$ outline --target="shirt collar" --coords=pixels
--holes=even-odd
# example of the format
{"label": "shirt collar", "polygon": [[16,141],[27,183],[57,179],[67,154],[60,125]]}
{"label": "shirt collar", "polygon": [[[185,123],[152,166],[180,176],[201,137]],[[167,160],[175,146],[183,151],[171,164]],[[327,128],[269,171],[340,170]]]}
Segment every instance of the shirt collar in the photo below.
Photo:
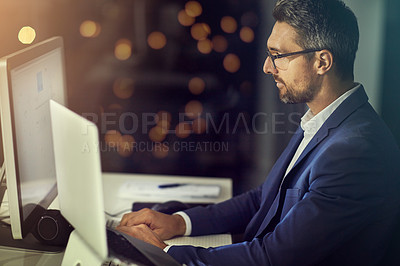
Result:
{"label": "shirt collar", "polygon": [[343,94],[316,115],[313,114],[310,109],[307,111],[301,119],[300,125],[304,132],[304,137],[309,138],[313,137],[320,128],[329,117],[344,100],[357,90],[360,86],[360,84],[356,84],[356,86]]}

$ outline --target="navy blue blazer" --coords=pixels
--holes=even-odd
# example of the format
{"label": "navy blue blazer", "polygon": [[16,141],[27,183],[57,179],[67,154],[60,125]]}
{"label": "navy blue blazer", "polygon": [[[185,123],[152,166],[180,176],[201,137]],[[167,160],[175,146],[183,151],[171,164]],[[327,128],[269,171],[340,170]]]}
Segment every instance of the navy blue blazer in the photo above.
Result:
{"label": "navy blue blazer", "polygon": [[362,86],[340,105],[323,125],[310,142],[286,177],[282,178],[302,138],[303,131],[299,128],[261,186],[256,189],[219,204],[207,207],[197,207],[186,211],[192,222],[192,235],[199,235],[229,232],[244,232],[245,242],[220,247],[207,249],[189,246],[174,246],[169,249],[168,253],[181,263],[191,265],[375,265],[382,259],[395,226],[400,206],[400,152],[392,135],[368,102],[368,98]]}

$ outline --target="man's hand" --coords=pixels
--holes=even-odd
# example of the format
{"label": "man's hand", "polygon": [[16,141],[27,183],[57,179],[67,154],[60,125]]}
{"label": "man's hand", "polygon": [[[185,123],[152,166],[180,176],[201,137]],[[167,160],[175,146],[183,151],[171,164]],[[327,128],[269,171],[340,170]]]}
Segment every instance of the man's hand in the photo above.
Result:
{"label": "man's hand", "polygon": [[130,227],[140,225],[146,225],[153,232],[162,240],[166,240],[171,238],[175,236],[183,235],[185,233],[186,227],[185,223],[183,219],[180,215],[169,215],[161,213],[146,208],[139,211],[126,214],[122,217],[120,224],[117,229],[124,227]]}
{"label": "man's hand", "polygon": [[116,228],[117,230],[127,234],[144,241],[148,243],[163,249],[167,246],[160,238],[160,237],[151,230],[147,225],[141,224],[142,225],[132,226],[117,226]]}

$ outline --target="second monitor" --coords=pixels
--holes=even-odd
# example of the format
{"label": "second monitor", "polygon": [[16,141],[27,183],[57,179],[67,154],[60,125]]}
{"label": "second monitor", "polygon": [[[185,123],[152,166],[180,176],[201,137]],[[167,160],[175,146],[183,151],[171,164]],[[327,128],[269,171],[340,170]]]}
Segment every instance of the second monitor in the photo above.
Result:
{"label": "second monitor", "polygon": [[42,209],[47,209],[57,195],[56,186],[56,180],[50,120],[49,99],[52,99],[64,105],[66,101],[66,85],[63,42],[62,37],[54,37],[0,59],[1,130],[3,137],[4,158],[12,235],[14,239],[22,239],[29,233],[42,213]]}

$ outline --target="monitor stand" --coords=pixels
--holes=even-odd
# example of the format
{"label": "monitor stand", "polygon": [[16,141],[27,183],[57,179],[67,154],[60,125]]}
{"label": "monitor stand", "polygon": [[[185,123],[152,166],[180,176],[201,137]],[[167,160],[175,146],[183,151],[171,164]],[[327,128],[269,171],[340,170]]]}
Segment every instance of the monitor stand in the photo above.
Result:
{"label": "monitor stand", "polygon": [[0,248],[9,248],[25,250],[37,251],[41,252],[58,253],[64,251],[66,247],[60,246],[55,246],[45,245],[41,243],[30,233],[23,239],[19,239],[17,240],[13,239],[10,225],[5,224],[0,222]]}
{"label": "monitor stand", "polygon": [[[0,221],[0,248],[12,248],[18,250],[18,249],[25,250],[30,250],[43,252],[58,253],[64,251],[66,247],[60,246],[55,246],[45,245],[39,242],[31,233],[27,234],[24,239],[16,239],[18,240],[13,239],[11,231],[11,226],[8,224]],[[0,183],[0,209],[2,204],[3,199],[6,189],[6,184],[5,179],[0,177],[1,182]]]}

